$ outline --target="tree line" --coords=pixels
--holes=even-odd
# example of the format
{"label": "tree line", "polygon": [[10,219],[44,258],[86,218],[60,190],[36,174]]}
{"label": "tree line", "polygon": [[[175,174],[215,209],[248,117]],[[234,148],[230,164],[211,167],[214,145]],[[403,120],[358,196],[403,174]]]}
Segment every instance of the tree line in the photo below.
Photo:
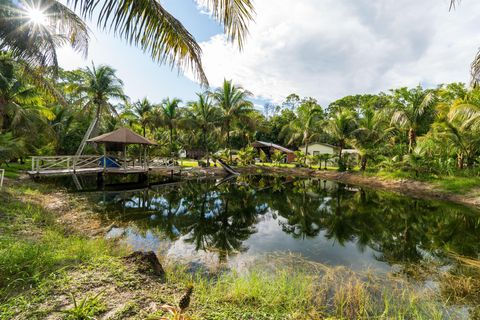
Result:
{"label": "tree line", "polygon": [[[454,83],[430,89],[420,87],[392,89],[384,93],[345,96],[323,107],[313,98],[290,94],[280,105],[266,104],[262,110],[254,108],[249,91],[227,79],[221,87],[199,93],[195,101],[182,101],[176,98],[166,98],[162,101],[150,101],[147,97],[134,102],[125,95],[122,81],[111,67],[104,65],[88,67],[72,71],[58,70],[58,76],[49,78],[50,88],[46,89],[25,75],[21,63],[8,52],[0,54],[0,157],[3,162],[22,159],[30,155],[74,154],[86,138],[125,126],[160,144],[152,151],[159,156],[176,156],[181,149],[200,151],[205,156],[221,151],[225,154],[238,151],[239,161],[261,156],[246,148],[255,140],[269,141],[295,150],[304,145],[319,142],[335,145],[339,151],[334,160],[341,167],[348,168],[348,160],[341,149],[354,148],[358,150],[361,160],[359,164],[362,170],[375,167],[412,169],[421,172],[449,172],[477,166],[480,146],[480,97],[478,89],[467,88],[463,83]],[[297,152],[297,162],[320,162],[322,155],[311,159]],[[91,146],[87,146],[85,152],[92,152]]]}

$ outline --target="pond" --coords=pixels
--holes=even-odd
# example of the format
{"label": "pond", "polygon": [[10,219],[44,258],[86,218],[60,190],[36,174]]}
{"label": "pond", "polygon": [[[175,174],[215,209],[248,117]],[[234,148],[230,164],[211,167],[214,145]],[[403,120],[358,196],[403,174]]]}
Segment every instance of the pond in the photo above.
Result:
{"label": "pond", "polygon": [[153,250],[169,257],[201,264],[224,264],[234,267],[241,267],[259,256],[271,253],[289,253],[299,255],[306,259],[335,266],[342,265],[356,270],[375,269],[381,271],[388,271],[395,267],[432,260],[445,261],[449,250],[468,256],[477,256],[480,252],[480,212],[469,208],[444,202],[413,199],[392,193],[351,186],[323,180],[285,177],[243,175],[229,179],[171,180],[152,184],[147,187],[132,185],[135,190],[110,190],[86,192],[82,193],[94,206],[102,218],[121,227],[112,229],[108,237],[120,237],[136,250]]}

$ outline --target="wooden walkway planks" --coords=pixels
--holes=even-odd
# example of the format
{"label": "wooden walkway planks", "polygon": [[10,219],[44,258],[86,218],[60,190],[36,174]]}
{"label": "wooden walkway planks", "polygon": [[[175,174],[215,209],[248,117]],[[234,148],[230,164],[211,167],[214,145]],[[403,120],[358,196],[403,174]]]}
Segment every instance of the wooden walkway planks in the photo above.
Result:
{"label": "wooden walkway planks", "polygon": [[53,169],[34,171],[28,171],[29,175],[34,176],[62,176],[75,174],[78,175],[85,175],[98,173],[111,174],[143,174],[151,172],[164,173],[181,171],[182,168],[177,166],[171,166],[169,167],[151,167],[147,168],[139,167],[115,168],[106,168],[100,167],[72,169]]}

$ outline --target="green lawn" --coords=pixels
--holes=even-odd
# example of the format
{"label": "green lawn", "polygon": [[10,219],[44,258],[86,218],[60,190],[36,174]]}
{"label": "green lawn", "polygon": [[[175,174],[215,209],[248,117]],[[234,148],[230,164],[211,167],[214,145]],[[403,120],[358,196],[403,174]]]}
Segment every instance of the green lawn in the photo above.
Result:
{"label": "green lawn", "polygon": [[30,169],[31,171],[31,160],[29,159],[27,160],[26,160],[24,164],[16,163],[0,164],[0,169],[5,169],[5,177],[8,178],[14,179],[18,178],[21,173]]}

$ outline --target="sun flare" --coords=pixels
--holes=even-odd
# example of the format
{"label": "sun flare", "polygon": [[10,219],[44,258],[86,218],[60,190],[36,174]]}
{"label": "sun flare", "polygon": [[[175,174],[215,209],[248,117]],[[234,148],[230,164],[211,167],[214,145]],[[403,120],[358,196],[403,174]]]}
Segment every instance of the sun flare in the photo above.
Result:
{"label": "sun flare", "polygon": [[27,14],[31,22],[37,25],[46,25],[47,22],[47,18],[44,12],[43,11],[36,8],[29,8]]}

